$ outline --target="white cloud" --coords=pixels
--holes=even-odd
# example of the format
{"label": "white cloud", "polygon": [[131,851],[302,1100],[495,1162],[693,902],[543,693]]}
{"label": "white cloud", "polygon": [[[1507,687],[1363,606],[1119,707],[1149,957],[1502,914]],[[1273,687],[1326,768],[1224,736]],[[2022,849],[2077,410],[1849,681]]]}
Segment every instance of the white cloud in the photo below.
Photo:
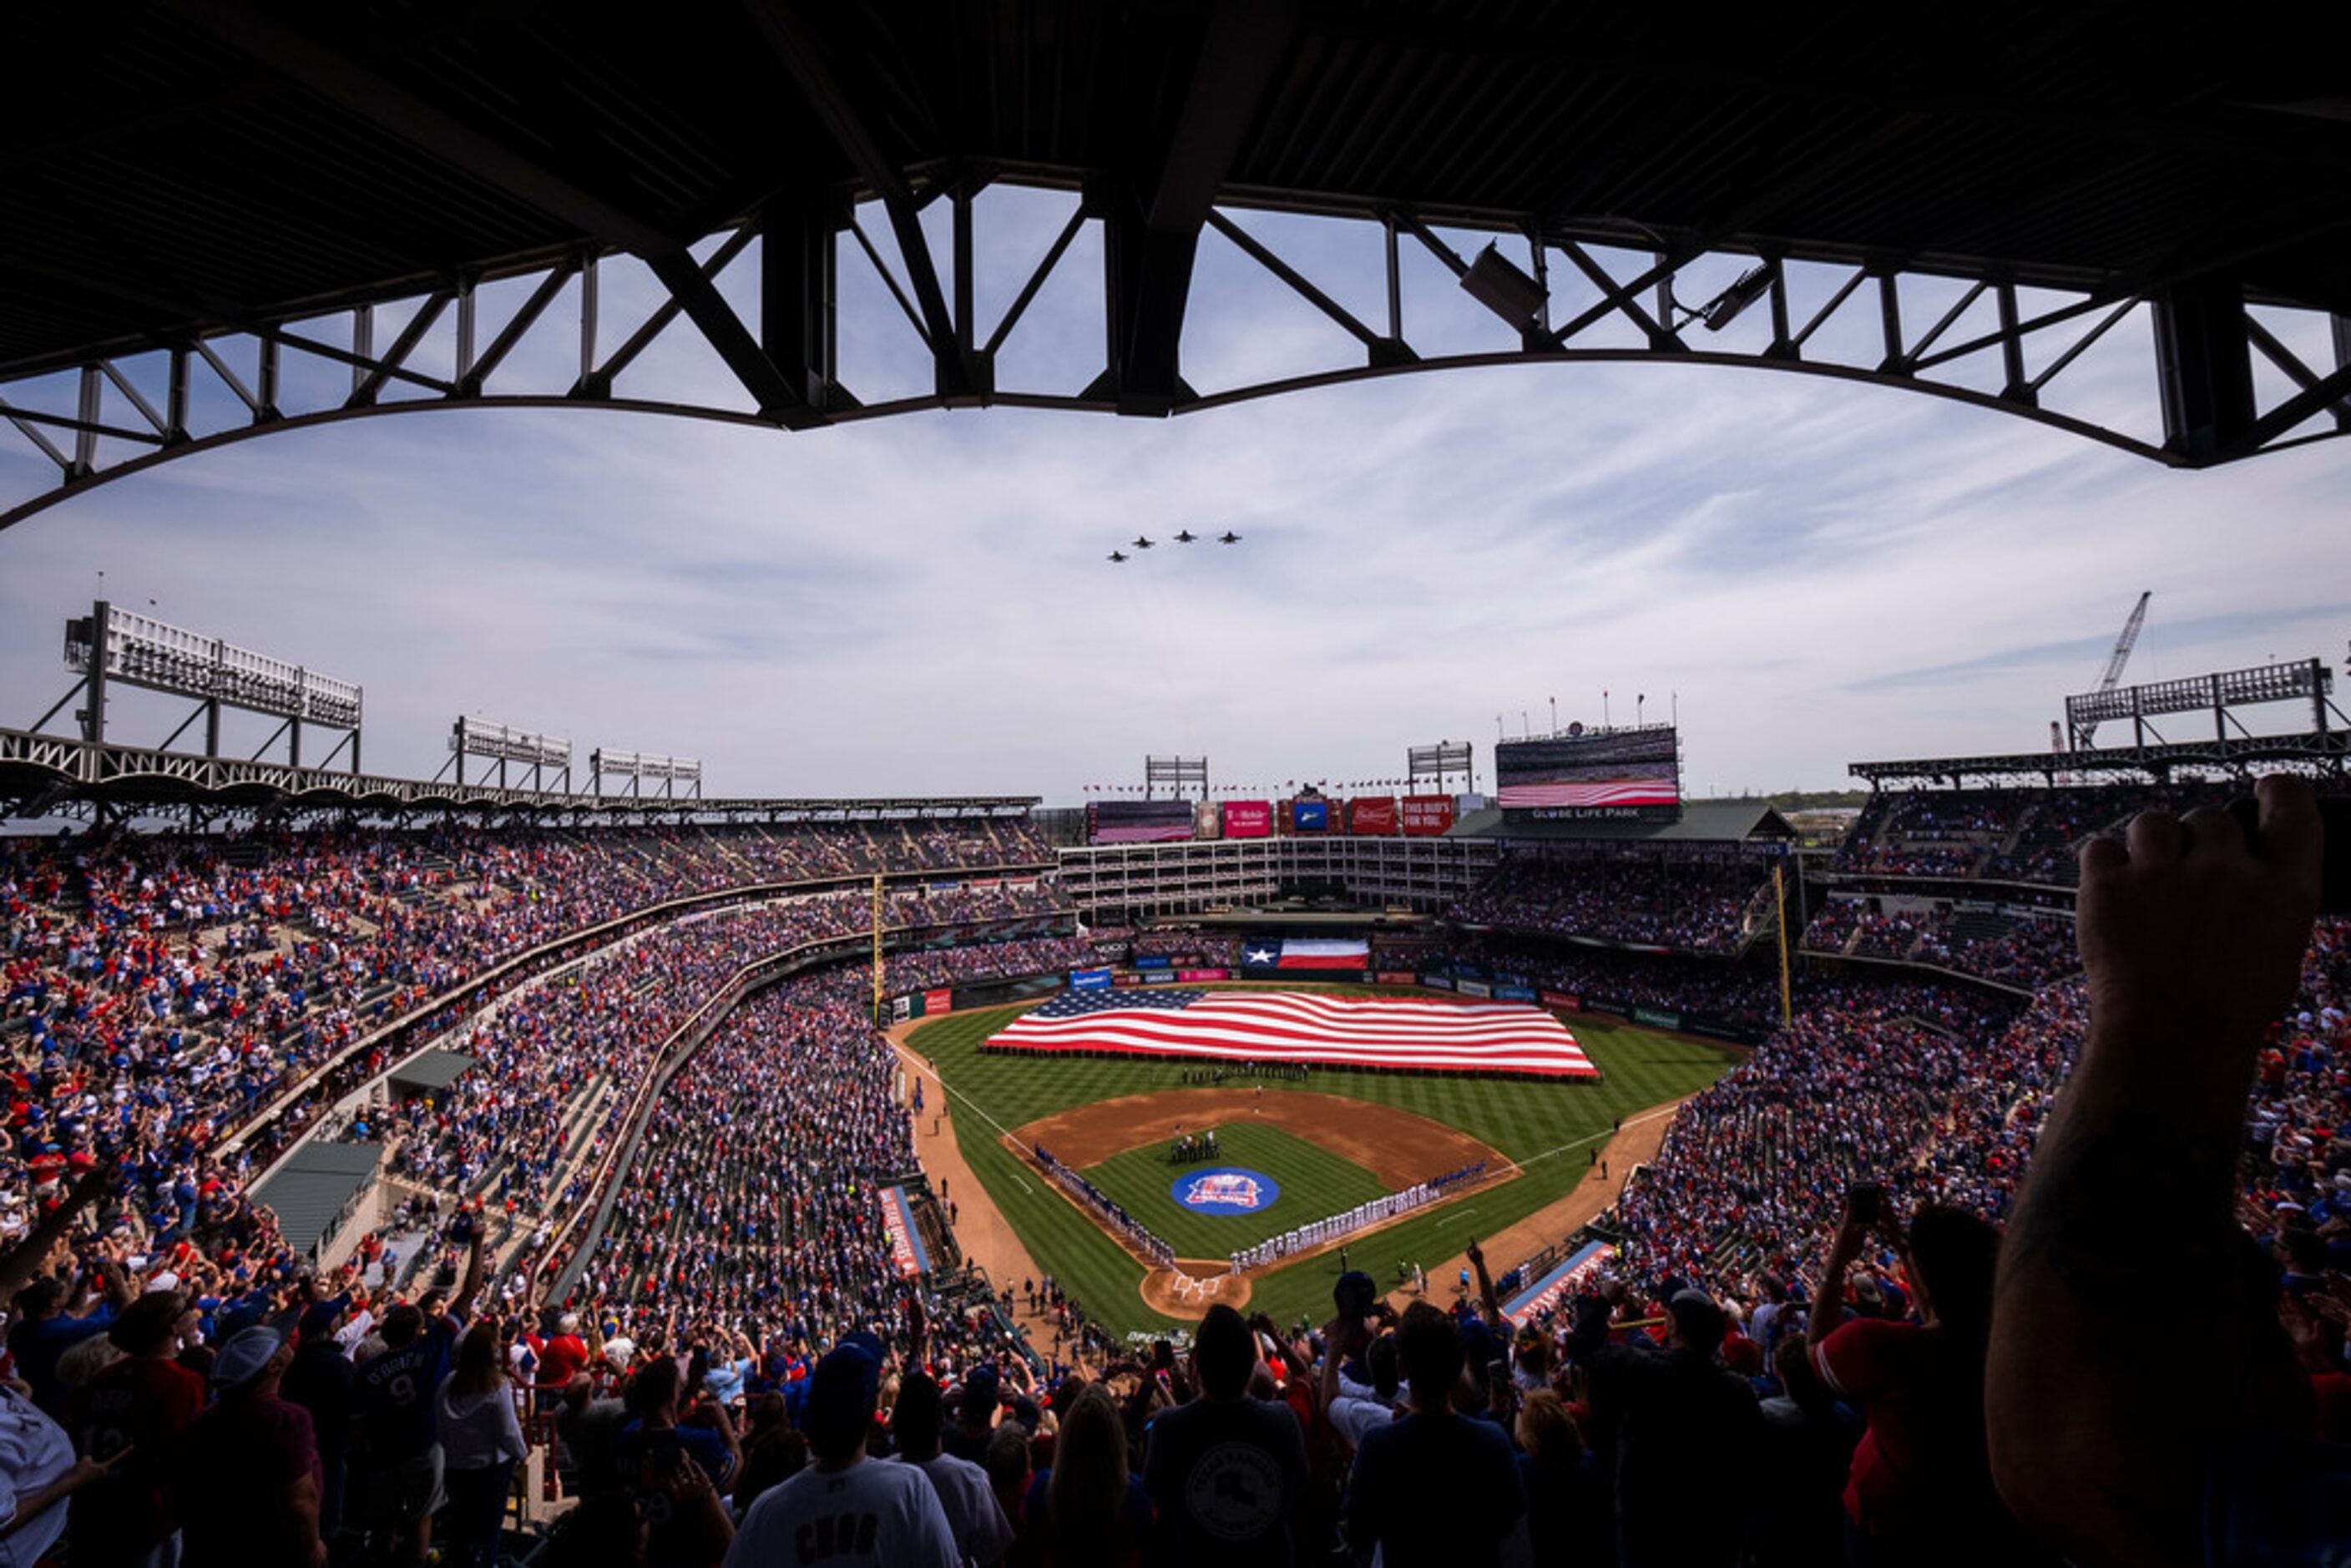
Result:
{"label": "white cloud", "polygon": [[[719,793],[1023,790],[1073,801],[1082,783],[1134,781],[1144,751],[1207,752],[1219,780],[1392,775],[1407,743],[1492,736],[1496,715],[1593,718],[1680,699],[1693,789],[1837,784],[1857,757],[2033,747],[2064,693],[2086,685],[2137,591],[2157,591],[2142,675],[2341,652],[2351,612],[2351,540],[2337,525],[2349,458],[2324,445],[2203,475],[2179,474],[2012,417],[1835,381],[1726,370],[1586,363],[1398,377],[1153,422],[1002,410],[904,416],[802,434],[580,412],[407,414],[257,440],[105,486],[0,537],[0,718],[26,722],[62,689],[57,628],[96,584],[174,621],[360,679],[369,687],[371,768],[429,774],[461,709],[598,744],[702,756]],[[1228,319],[1214,327],[1219,367],[1289,366],[1322,319],[1284,309],[1259,340]],[[1059,277],[1037,307],[1053,375],[1080,375],[1092,290]],[[1119,568],[1102,559],[1120,540],[1233,528],[1243,546],[1164,545]],[[1005,227],[1004,251],[1031,262],[1059,221],[1046,212]],[[125,738],[159,739],[172,718],[127,708]],[[672,380],[709,374],[680,355]]]}

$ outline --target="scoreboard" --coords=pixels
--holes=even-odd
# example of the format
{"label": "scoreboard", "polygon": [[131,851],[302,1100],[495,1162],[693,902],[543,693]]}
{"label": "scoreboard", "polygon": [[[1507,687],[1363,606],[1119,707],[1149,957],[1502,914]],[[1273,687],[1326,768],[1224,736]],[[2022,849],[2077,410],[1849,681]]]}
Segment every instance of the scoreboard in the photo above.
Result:
{"label": "scoreboard", "polygon": [[1589,730],[1572,726],[1567,732],[1541,739],[1499,743],[1496,748],[1497,802],[1505,811],[1535,820],[1616,819],[1672,819],[1681,810],[1677,728],[1667,725]]}

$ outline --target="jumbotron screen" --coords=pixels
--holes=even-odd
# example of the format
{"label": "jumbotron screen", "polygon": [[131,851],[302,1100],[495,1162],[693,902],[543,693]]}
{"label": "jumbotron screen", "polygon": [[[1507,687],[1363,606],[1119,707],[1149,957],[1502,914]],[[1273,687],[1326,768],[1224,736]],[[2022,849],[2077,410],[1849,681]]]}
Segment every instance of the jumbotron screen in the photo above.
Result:
{"label": "jumbotron screen", "polygon": [[1192,804],[1186,800],[1102,800],[1087,805],[1088,841],[1093,844],[1107,844],[1188,841],[1195,836],[1195,815]]}
{"label": "jumbotron screen", "polygon": [[1507,811],[1524,812],[1536,817],[1648,816],[1672,815],[1679,810],[1677,730],[1668,725],[1631,729],[1575,732],[1538,740],[1499,743],[1495,751],[1499,805]]}

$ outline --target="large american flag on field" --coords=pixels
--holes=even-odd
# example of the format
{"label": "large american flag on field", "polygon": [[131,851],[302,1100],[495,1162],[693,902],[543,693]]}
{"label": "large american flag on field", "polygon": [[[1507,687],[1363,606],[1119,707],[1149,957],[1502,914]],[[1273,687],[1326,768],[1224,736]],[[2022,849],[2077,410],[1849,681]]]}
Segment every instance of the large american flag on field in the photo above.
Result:
{"label": "large american flag on field", "polygon": [[1354,998],[1281,992],[1097,989],[1060,993],[990,1038],[985,1049],[1299,1062],[1315,1065],[1593,1077],[1598,1073],[1558,1018],[1539,1008],[1517,1003],[1474,1004],[1394,998]]}

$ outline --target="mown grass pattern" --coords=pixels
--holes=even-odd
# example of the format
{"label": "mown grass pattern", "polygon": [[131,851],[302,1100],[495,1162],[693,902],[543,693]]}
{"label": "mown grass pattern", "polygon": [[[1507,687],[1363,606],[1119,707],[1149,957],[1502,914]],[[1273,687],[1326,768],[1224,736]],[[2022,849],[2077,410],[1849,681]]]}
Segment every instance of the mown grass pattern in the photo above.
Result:
{"label": "mown grass pattern", "polygon": [[[1604,1141],[1614,1120],[1695,1092],[1727,1070],[1733,1052],[1598,1018],[1564,1014],[1566,1024],[1604,1076],[1600,1082],[1552,1082],[1317,1070],[1303,1083],[1268,1082],[1268,1097],[1296,1089],[1395,1105],[1455,1127],[1503,1152],[1523,1167],[1520,1175],[1381,1231],[1351,1249],[1351,1261],[1390,1286],[1399,1260],[1434,1268],[1460,1250],[1469,1235],[1489,1235],[1566,1194],[1587,1172],[1587,1150]],[[1053,1272],[1092,1318],[1117,1332],[1156,1331],[1181,1325],[1145,1308],[1137,1293],[1143,1268],[1005,1148],[996,1134],[1055,1111],[1117,1096],[1184,1088],[1178,1063],[985,1054],[978,1046],[1030,1003],[959,1013],[917,1028],[909,1044],[935,1062],[954,1096],[962,1153],[1040,1268]],[[1340,1272],[1335,1252],[1255,1277],[1251,1304],[1284,1322],[1305,1315],[1320,1322],[1331,1311],[1330,1287]],[[1375,988],[1283,985],[1254,988],[1380,994]]]}
{"label": "mown grass pattern", "polygon": [[[1271,1236],[1344,1210],[1380,1196],[1386,1189],[1373,1173],[1276,1127],[1242,1120],[1218,1124],[1220,1156],[1212,1161],[1178,1166],[1168,1161],[1165,1138],[1127,1150],[1082,1171],[1084,1176],[1173,1247],[1179,1258],[1216,1260]],[[1266,1174],[1279,1186],[1279,1197],[1270,1206],[1252,1211],[1203,1213],[1186,1208],[1170,1193],[1176,1179],[1233,1166]]]}

